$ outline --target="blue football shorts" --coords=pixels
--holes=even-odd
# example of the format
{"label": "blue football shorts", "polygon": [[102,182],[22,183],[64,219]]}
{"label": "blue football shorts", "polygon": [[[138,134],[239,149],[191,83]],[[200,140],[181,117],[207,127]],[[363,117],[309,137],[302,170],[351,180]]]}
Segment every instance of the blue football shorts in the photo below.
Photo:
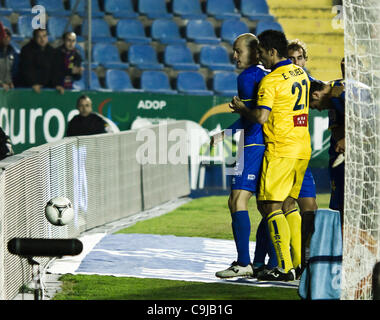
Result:
{"label": "blue football shorts", "polygon": [[259,184],[263,158],[265,149],[265,145],[253,145],[244,147],[244,157],[239,157],[234,169],[235,173],[232,177],[231,184],[231,190],[246,190],[255,193],[258,191]]}
{"label": "blue football shorts", "polygon": [[334,168],[331,167],[335,159],[333,159],[329,161],[329,169],[331,189],[331,194],[329,208],[333,210],[343,211],[344,201],[344,162],[338,166]]}
{"label": "blue football shorts", "polygon": [[309,167],[308,167],[305,173],[300,192],[298,198],[310,198],[308,197],[316,198],[316,188],[314,179],[311,171]]}

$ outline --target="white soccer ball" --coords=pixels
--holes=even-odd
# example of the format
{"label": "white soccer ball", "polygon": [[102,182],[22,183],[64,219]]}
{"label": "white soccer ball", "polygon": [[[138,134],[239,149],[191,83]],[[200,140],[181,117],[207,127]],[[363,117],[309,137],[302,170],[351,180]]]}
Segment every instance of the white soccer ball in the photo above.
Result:
{"label": "white soccer ball", "polygon": [[54,197],[46,204],[45,209],[45,215],[48,221],[52,224],[56,226],[61,226],[66,225],[71,222],[74,216],[74,212],[73,207],[71,202],[68,198],[64,197]]}

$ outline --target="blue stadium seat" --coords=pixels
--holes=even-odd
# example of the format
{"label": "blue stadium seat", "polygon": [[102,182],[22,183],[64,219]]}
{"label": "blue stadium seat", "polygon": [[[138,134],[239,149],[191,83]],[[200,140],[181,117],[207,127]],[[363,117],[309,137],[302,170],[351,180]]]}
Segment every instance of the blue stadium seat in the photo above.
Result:
{"label": "blue stadium seat", "polygon": [[116,29],[116,37],[125,41],[125,42],[132,43],[141,44],[150,43],[151,39],[146,36],[145,32],[144,27],[141,21],[137,19],[122,19],[117,22]]}
{"label": "blue stadium seat", "polygon": [[140,69],[145,70],[161,70],[164,66],[158,62],[156,50],[149,44],[133,44],[129,47],[128,54],[128,60],[130,64],[135,66]]}
{"label": "blue stadium seat", "polygon": [[281,25],[277,22],[273,21],[263,20],[261,21],[259,21],[256,26],[256,34],[258,35],[262,32],[266,30],[270,30],[270,29],[274,30],[283,31],[283,29]]}
{"label": "blue stadium seat", "polygon": [[200,44],[220,44],[220,39],[216,37],[214,27],[210,21],[206,20],[189,20],[186,26],[186,36],[188,40]]}
{"label": "blue stadium seat", "polygon": [[31,9],[32,8],[31,4],[29,0],[5,0],[4,5],[5,3],[5,8],[9,8],[10,9],[14,12],[21,14],[32,14]]}
{"label": "blue stadium seat", "polygon": [[202,12],[201,7],[199,0],[173,0],[172,6],[172,10],[175,15],[179,15],[180,16],[184,19],[205,19],[207,15]]}
{"label": "blue stadium seat", "polygon": [[113,91],[135,92],[139,92],[140,90],[134,88],[132,84],[128,73],[122,70],[116,69],[108,69],[106,72],[105,80],[107,88],[112,90]]}
{"label": "blue stadium seat", "polygon": [[138,17],[138,15],[134,10],[131,0],[105,0],[104,2],[104,6],[105,12],[111,14],[116,18],[134,18]]}
{"label": "blue stadium seat", "polygon": [[62,0],[37,0],[34,5],[41,5],[45,7],[46,13],[50,16],[70,16],[71,12],[70,11],[65,9]]}
{"label": "blue stadium seat", "polygon": [[241,14],[251,20],[255,20],[256,21],[264,19],[274,21],[274,17],[269,13],[269,9],[266,0],[241,0],[240,6]]}
{"label": "blue stadium seat", "polygon": [[[98,0],[92,0],[92,17],[95,18],[97,17],[100,18],[104,17],[104,12],[100,11]],[[87,15],[86,8],[85,4],[87,1],[80,0],[78,5],[75,11],[77,13],[81,16],[84,17]],[[74,8],[76,1],[77,0],[70,0],[70,8],[71,10]]]}
{"label": "blue stadium seat", "polygon": [[85,57],[85,52],[82,46],[80,46],[77,42],[75,46],[75,47],[79,52],[83,60],[85,60],[86,56]]}
{"label": "blue stadium seat", "polygon": [[32,15],[21,15],[18,17],[17,24],[18,33],[17,35],[23,39],[28,38],[32,38],[33,30],[33,28],[31,28],[31,25],[33,17]]}
{"label": "blue stadium seat", "polygon": [[173,44],[175,45],[170,45],[166,46],[164,53],[164,63],[175,70],[199,70],[199,64],[195,64],[191,50],[185,45],[179,45]]}
{"label": "blue stadium seat", "polygon": [[166,6],[166,1],[164,0],[139,0],[138,3],[138,12],[141,14],[145,15],[149,18],[151,19],[164,18],[172,18],[172,14],[169,13]]}
{"label": "blue stadium seat", "polygon": [[233,0],[207,0],[206,9],[206,13],[207,11],[208,15],[212,16],[216,19],[238,18],[242,17],[241,16],[241,15],[236,8]]}
{"label": "blue stadium seat", "polygon": [[128,64],[121,61],[119,53],[117,47],[112,44],[106,43],[97,43],[92,47],[93,60],[101,65],[107,69],[109,68],[112,69],[127,69],[129,65]]}
{"label": "blue stadium seat", "polygon": [[201,48],[200,53],[200,61],[201,65],[210,69],[211,70],[217,70],[234,71],[235,67],[230,61],[229,55],[225,47],[219,46],[210,45],[206,45]]}
{"label": "blue stadium seat", "polygon": [[[88,82],[88,74],[86,69],[85,72],[83,74],[81,79],[73,83],[73,90],[76,90],[81,91],[86,89],[86,85]],[[89,89],[92,90],[103,91],[105,90],[101,87],[99,79],[96,73],[92,69],[91,74],[91,84]]]}
{"label": "blue stadium seat", "polygon": [[172,89],[170,85],[169,78],[165,72],[152,70],[153,71],[143,71],[142,75],[141,76],[141,89],[145,91],[150,92],[169,94],[173,94],[177,93],[177,91]]}
{"label": "blue stadium seat", "polygon": [[244,33],[248,33],[249,29],[246,23],[240,20],[236,19],[228,19],[223,22],[221,26],[221,39],[231,44],[232,45],[237,36]]}
{"label": "blue stadium seat", "polygon": [[[49,35],[52,39],[53,40],[61,38],[64,32],[66,26],[69,20],[69,18],[53,16],[48,19],[47,26],[48,33]],[[72,27],[70,23],[69,22],[67,31],[72,31]]]}
{"label": "blue stadium seat", "polygon": [[204,77],[199,73],[195,71],[180,71],[177,76],[177,88],[178,92],[183,94],[198,95],[213,95],[212,91],[207,89]]}
{"label": "blue stadium seat", "polygon": [[10,8],[5,7],[1,6],[0,9],[0,14],[1,18],[3,16],[8,16],[12,14],[13,12],[14,11]]}
{"label": "blue stadium seat", "polygon": [[10,20],[6,17],[0,16],[0,22],[2,22],[3,26],[11,30],[12,34],[13,32],[12,26]]}
{"label": "blue stadium seat", "polygon": [[174,20],[164,19],[157,19],[153,21],[151,28],[151,34],[153,39],[158,41],[164,44],[179,44],[187,42],[185,39],[181,38],[178,26]]}
{"label": "blue stadium seat", "polygon": [[223,71],[217,71],[219,72],[215,72],[213,79],[213,89],[217,95],[233,97],[233,96],[237,95],[237,75],[235,72]]}
{"label": "blue stadium seat", "polygon": [[[108,24],[105,20],[98,18],[94,18],[96,19],[92,19],[92,41],[95,42],[107,42],[111,43],[116,41],[116,39],[112,37],[110,30],[110,26]],[[85,39],[88,33],[88,21],[86,18],[83,22],[81,32],[81,34]]]}

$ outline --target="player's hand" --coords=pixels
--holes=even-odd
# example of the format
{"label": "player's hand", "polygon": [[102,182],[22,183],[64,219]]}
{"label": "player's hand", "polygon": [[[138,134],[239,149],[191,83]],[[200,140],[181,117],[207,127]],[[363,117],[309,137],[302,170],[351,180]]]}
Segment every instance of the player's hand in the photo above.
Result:
{"label": "player's hand", "polygon": [[223,141],[224,137],[224,131],[220,132],[212,136],[211,135],[210,141],[210,145],[211,147],[217,144],[222,141]]}
{"label": "player's hand", "polygon": [[242,108],[246,107],[245,106],[243,102],[241,101],[239,97],[235,96],[234,96],[229,106],[232,110],[232,113],[241,113]]}
{"label": "player's hand", "polygon": [[38,84],[36,84],[32,86],[32,88],[36,93],[40,93],[41,91],[42,85]]}
{"label": "player's hand", "polygon": [[64,94],[64,87],[62,86],[56,86],[56,90],[61,94]]}
{"label": "player's hand", "polygon": [[344,153],[345,151],[345,138],[343,138],[339,140],[338,141],[335,146],[335,151],[339,153]]}

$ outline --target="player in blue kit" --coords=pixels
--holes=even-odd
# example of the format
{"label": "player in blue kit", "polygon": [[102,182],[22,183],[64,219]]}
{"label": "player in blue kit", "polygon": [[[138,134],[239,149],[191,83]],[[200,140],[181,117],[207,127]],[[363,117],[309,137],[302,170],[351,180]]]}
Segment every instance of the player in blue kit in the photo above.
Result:
{"label": "player in blue kit", "polygon": [[310,88],[310,108],[320,110],[318,111],[329,110],[329,129],[331,133],[329,153],[329,169],[331,188],[331,194],[329,208],[335,210],[339,210],[343,216],[344,192],[344,162],[343,162],[336,166],[334,164],[340,154],[344,153],[345,149],[345,93],[343,80],[338,80],[325,83],[321,81],[312,81]]}
{"label": "player in blue kit", "polygon": [[[257,192],[263,156],[265,149],[263,134],[262,125],[250,121],[242,117],[229,128],[233,133],[237,129],[243,129],[244,146],[240,153],[235,168],[235,173],[232,178],[230,196],[228,202],[232,220],[232,229],[237,251],[237,260],[232,263],[230,267],[225,270],[216,272],[216,276],[220,278],[225,278],[247,276],[253,276],[253,270],[249,250],[249,239],[251,230],[251,226],[248,211],[248,202],[252,195]],[[244,69],[238,77],[237,81],[238,93],[238,97],[234,97],[231,103],[236,104],[244,104],[244,106],[251,109],[256,107],[256,101],[258,85],[261,80],[268,72],[264,70],[262,66],[258,65],[258,54],[257,52],[258,40],[253,34],[245,33],[236,38],[233,47],[233,57],[239,69]],[[223,139],[224,133],[213,136],[211,143],[215,143]]]}

